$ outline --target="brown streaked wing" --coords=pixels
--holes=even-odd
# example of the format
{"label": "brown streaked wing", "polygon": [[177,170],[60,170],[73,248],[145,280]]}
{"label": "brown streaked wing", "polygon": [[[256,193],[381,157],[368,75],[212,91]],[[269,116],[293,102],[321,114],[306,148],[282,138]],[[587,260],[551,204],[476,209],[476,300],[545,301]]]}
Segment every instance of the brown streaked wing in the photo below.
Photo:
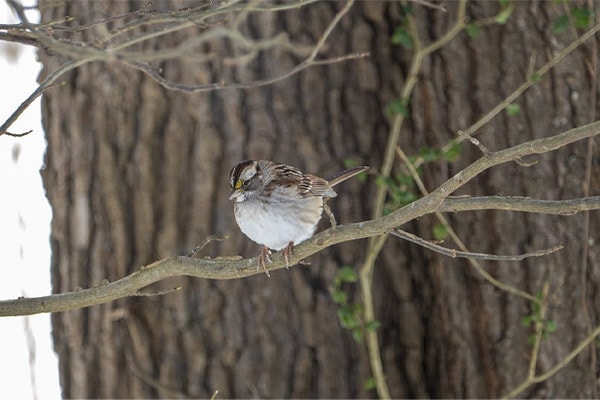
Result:
{"label": "brown streaked wing", "polygon": [[324,179],[314,175],[310,174],[305,174],[304,177],[306,181],[306,190],[311,192],[314,196],[318,196],[335,197],[336,193],[332,190],[328,182]]}

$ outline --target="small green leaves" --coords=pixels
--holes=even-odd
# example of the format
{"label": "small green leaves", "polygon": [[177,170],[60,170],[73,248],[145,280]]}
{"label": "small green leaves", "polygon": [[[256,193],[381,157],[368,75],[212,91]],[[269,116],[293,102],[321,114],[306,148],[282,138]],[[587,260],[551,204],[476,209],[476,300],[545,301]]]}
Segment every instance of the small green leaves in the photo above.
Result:
{"label": "small green leaves", "polygon": [[[531,314],[523,317],[521,321],[522,326],[527,328],[542,329],[542,339],[547,339],[550,334],[556,332],[557,328],[556,323],[551,319],[542,317],[542,306],[540,302],[534,302],[532,305],[532,310]],[[536,334],[534,333],[529,336],[528,341],[530,345],[534,345],[536,338]],[[541,301],[543,301],[543,296],[542,292],[537,292],[536,297]]]}
{"label": "small green leaves", "polygon": [[356,271],[356,270],[351,267],[347,266],[343,266],[338,272],[335,279],[339,279],[341,283],[353,283],[357,281],[358,279],[358,275]]}
{"label": "small green leaves", "polygon": [[376,388],[376,381],[373,377],[369,377],[365,380],[364,384],[364,388],[367,390],[372,390]]}
{"label": "small green leaves", "polygon": [[508,4],[504,5],[503,8],[500,13],[496,15],[495,20],[496,23],[501,24],[506,24],[506,23],[512,14],[514,10],[514,6],[512,3],[508,2]]}
{"label": "small green leaves", "polygon": [[357,311],[354,307],[340,307],[337,311],[338,318],[342,326],[347,329],[352,329],[360,327],[360,320]]}
{"label": "small green leaves", "polygon": [[392,35],[391,40],[392,44],[401,46],[406,49],[412,49],[414,44],[413,39],[410,33],[409,28],[409,15],[412,14],[412,8],[409,6],[403,6],[402,9],[403,16],[400,18],[400,22],[394,31]]}
{"label": "small green leaves", "polygon": [[450,148],[446,150],[443,154],[444,159],[449,162],[453,162],[456,161],[459,157],[462,150],[462,147],[460,143],[454,143]]}
{"label": "small green leaves", "polygon": [[519,104],[513,103],[506,105],[506,109],[508,116],[515,116],[519,114],[520,114],[521,109]]}
{"label": "small green leaves", "polygon": [[374,331],[381,325],[378,321],[371,321],[363,322],[361,316],[364,310],[362,304],[358,303],[350,303],[349,294],[341,287],[345,284],[358,282],[358,273],[351,267],[345,266],[339,269],[333,281],[333,286],[330,290],[333,302],[339,306],[336,313],[341,326],[346,329],[350,330],[355,341],[360,342],[363,340],[365,332]]}
{"label": "small green leaves", "polygon": [[594,12],[588,8],[584,7],[575,7],[571,9],[569,14],[564,14],[559,16],[554,22],[552,28],[552,32],[555,34],[560,34],[566,31],[572,23],[575,28],[582,29],[586,29],[590,27],[594,16]]}
{"label": "small green leaves", "polygon": [[[419,198],[419,196],[416,190],[413,176],[406,169],[401,172],[387,178],[380,176],[376,178],[376,185],[387,187],[387,193],[388,197],[383,212],[385,216],[399,208],[411,203]],[[418,156],[413,155],[408,157],[410,162],[414,164],[418,160],[426,163],[433,162],[443,159],[449,162],[457,161],[463,147],[459,144],[453,144],[450,148],[441,150],[429,147],[422,147],[419,149]],[[415,169],[419,175],[422,174],[423,169],[422,165]]]}
{"label": "small green leaves", "polygon": [[541,75],[539,73],[535,72],[534,72],[531,77],[531,79],[532,81],[537,83],[541,81]]}
{"label": "small green leaves", "polygon": [[395,30],[391,38],[391,42],[395,45],[399,45],[406,49],[411,49],[413,46],[413,40],[408,30],[405,26],[398,26]]}
{"label": "small green leaves", "polygon": [[465,26],[465,30],[467,34],[470,38],[474,39],[478,37],[480,33],[480,27],[479,25],[474,23],[470,23]]}
{"label": "small green leaves", "polygon": [[567,15],[561,15],[555,20],[553,24],[552,31],[554,34],[558,34],[562,33],[568,29],[569,25],[569,19]]}
{"label": "small green leaves", "polygon": [[386,186],[388,191],[389,198],[384,207],[384,214],[386,215],[395,210],[405,205],[409,204],[418,198],[414,191],[414,179],[409,175],[399,174],[395,176],[386,178],[379,176],[376,180],[376,184]]}
{"label": "small green leaves", "polygon": [[426,162],[431,162],[437,160],[441,155],[441,151],[437,149],[435,149],[428,147],[421,147],[419,150],[419,154],[423,159]]}
{"label": "small green leaves", "polygon": [[448,235],[448,228],[446,225],[442,224],[437,224],[433,229],[433,235],[434,239],[438,241],[442,241],[446,239]]}
{"label": "small green leaves", "polygon": [[391,101],[386,108],[386,113],[389,116],[400,115],[405,117],[409,116],[409,99],[405,98],[402,98]]}
{"label": "small green leaves", "polygon": [[331,295],[334,302],[334,303],[339,304],[346,304],[348,301],[348,296],[346,292],[339,290],[341,291],[332,291]]}
{"label": "small green leaves", "polygon": [[579,7],[574,7],[571,12],[574,19],[574,24],[576,28],[586,29],[591,26],[592,19],[594,15],[593,11],[587,8]]}
{"label": "small green leaves", "polygon": [[369,331],[375,331],[380,327],[381,323],[378,321],[370,321],[365,324],[365,329]]}

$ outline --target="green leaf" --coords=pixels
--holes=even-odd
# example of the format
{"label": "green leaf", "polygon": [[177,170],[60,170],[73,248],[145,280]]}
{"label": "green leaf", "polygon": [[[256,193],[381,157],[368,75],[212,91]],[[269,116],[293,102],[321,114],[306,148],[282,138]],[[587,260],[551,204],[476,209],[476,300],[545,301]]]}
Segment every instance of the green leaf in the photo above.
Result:
{"label": "green leaf", "polygon": [[406,99],[398,99],[391,102],[387,105],[386,110],[387,114],[392,115],[401,115],[405,117],[409,116],[408,107],[408,100]]}
{"label": "green leaf", "polygon": [[372,390],[376,388],[376,380],[372,377],[370,377],[366,379],[364,385],[365,390]]}
{"label": "green leaf", "polygon": [[552,333],[556,332],[557,328],[555,323],[554,321],[549,319],[550,320],[547,320],[545,325],[545,329],[544,329],[546,333]]}
{"label": "green leaf", "polygon": [[506,23],[512,14],[514,10],[514,5],[510,4],[504,8],[495,18],[495,22],[499,24],[506,24]]}
{"label": "green leaf", "polygon": [[337,273],[337,274],[342,282],[351,282],[349,283],[356,282],[358,279],[358,274],[352,267],[346,266],[340,269]]}
{"label": "green leaf", "polygon": [[533,321],[532,322],[532,317],[528,315],[528,316],[523,317],[521,321],[521,325],[524,327],[530,327]]}
{"label": "green leaf", "polygon": [[406,191],[404,191],[398,194],[397,200],[398,206],[401,207],[411,203],[417,199],[417,197],[414,193]]}
{"label": "green leaf", "polygon": [[468,24],[465,26],[465,30],[468,35],[471,39],[473,39],[477,38],[480,34],[480,26],[474,23],[470,23],[472,24]]}
{"label": "green leaf", "polygon": [[439,158],[440,152],[437,150],[432,148],[426,147],[421,147],[419,150],[419,154],[423,157],[424,161],[429,162],[437,160]]}
{"label": "green leaf", "polygon": [[345,292],[341,290],[337,290],[332,293],[332,296],[333,300],[336,304],[343,305],[347,304],[348,294]]}
{"label": "green leaf", "polygon": [[366,330],[371,331],[375,331],[379,328],[381,324],[379,321],[374,320],[366,323],[365,328]]}
{"label": "green leaf", "polygon": [[571,12],[574,19],[574,24],[576,28],[586,28],[590,27],[592,19],[594,15],[593,11],[587,8],[574,7]]}
{"label": "green leaf", "polygon": [[411,49],[413,46],[413,39],[408,31],[405,26],[399,26],[394,32],[391,38],[391,42],[395,45],[399,45],[406,49]]}
{"label": "green leaf", "polygon": [[362,342],[364,335],[361,329],[359,328],[355,328],[353,329],[352,330],[352,335],[355,341],[359,343]]}
{"label": "green leaf", "polygon": [[533,82],[537,82],[536,83],[541,81],[541,75],[538,73],[536,72],[532,74],[531,79]]}
{"label": "green leaf", "polygon": [[355,314],[352,310],[347,307],[340,307],[337,311],[338,318],[342,326],[347,329],[354,329],[360,326]]}
{"label": "green leaf", "polygon": [[436,240],[441,241],[445,239],[448,235],[448,227],[443,224],[439,224],[433,227],[433,235]]}
{"label": "green leaf", "polygon": [[364,308],[362,304],[361,303],[357,303],[352,305],[352,311],[354,314],[357,321],[358,323],[359,321],[359,315],[362,315],[363,311],[364,313]]}
{"label": "green leaf", "polygon": [[520,114],[521,109],[519,104],[515,103],[511,103],[506,106],[507,114],[510,116],[515,116],[519,114]]}
{"label": "green leaf", "polygon": [[562,33],[568,29],[569,23],[569,19],[567,15],[561,15],[555,20],[552,29],[553,34],[558,34]]}
{"label": "green leaf", "polygon": [[355,160],[351,158],[345,158],[344,160],[343,158],[342,165],[347,169],[352,168],[358,165],[358,162]]}
{"label": "green leaf", "polygon": [[401,174],[396,174],[395,178],[399,186],[405,186],[412,187],[413,183],[414,183],[414,179],[411,175]]}
{"label": "green leaf", "polygon": [[455,143],[454,145],[443,154],[443,156],[448,162],[452,162],[456,161],[459,157],[462,150],[462,148],[461,144],[457,143]]}
{"label": "green leaf", "polygon": [[378,176],[377,176],[375,180],[375,184],[378,186],[388,186],[388,184],[386,178],[380,175]]}

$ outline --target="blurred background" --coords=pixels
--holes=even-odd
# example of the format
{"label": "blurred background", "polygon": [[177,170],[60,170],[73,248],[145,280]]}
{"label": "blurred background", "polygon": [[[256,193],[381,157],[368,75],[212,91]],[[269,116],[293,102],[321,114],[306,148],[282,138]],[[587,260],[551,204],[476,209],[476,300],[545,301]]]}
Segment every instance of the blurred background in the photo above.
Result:
{"label": "blurred background", "polygon": [[[50,279],[50,245],[49,241],[51,210],[44,193],[40,173],[46,143],[41,123],[40,101],[36,101],[11,128],[18,132],[33,130],[33,133],[22,138],[3,137],[0,141],[0,187],[4,188],[0,201],[0,252],[2,256],[2,278],[0,282],[0,297],[5,300],[25,296],[47,295],[51,292]],[[0,373],[4,378],[0,387],[0,398],[35,398],[60,399],[57,359],[52,347],[49,314],[26,317],[0,318],[0,329],[3,339],[0,343]],[[37,86],[36,79],[42,66],[36,61],[36,49],[12,43],[0,42],[0,85],[4,94],[0,109],[3,122]],[[0,2],[0,20],[2,24],[19,22],[6,2]],[[33,21],[39,20],[39,12],[28,13]]]}
{"label": "blurred background", "polygon": [[[403,163],[395,156],[388,171],[382,166],[387,154],[395,155],[396,145],[414,159],[421,156],[420,176],[430,191],[481,156],[480,150],[468,144],[446,148],[459,132],[471,127],[531,77],[535,84],[473,133],[491,152],[594,122],[597,114],[597,38],[585,41],[542,77],[534,73],[594,27],[593,3],[473,1],[464,6],[465,24],[453,30],[464,2],[357,2],[345,13],[346,2],[322,1],[274,10],[250,10],[244,2],[124,1],[43,0],[39,2],[43,32],[63,44],[86,43],[69,54],[40,42],[41,79],[78,57],[97,56],[96,50],[109,49],[120,56],[84,64],[65,73],[41,99],[42,121],[48,144],[42,176],[51,208],[51,291],[61,293],[118,279],[158,259],[187,253],[210,234],[231,234],[230,240],[210,244],[202,254],[256,256],[261,248],[239,233],[228,198],[228,170],[240,160],[264,158],[284,162],[326,177],[352,164],[371,165],[368,179],[344,181],[330,205],[340,224],[364,220],[398,209],[421,195]],[[530,368],[532,321],[541,316],[533,301],[492,285],[468,261],[449,258],[389,236],[379,253],[365,239],[336,245],[310,258],[311,265],[226,282],[177,277],[154,285],[153,289],[183,288],[163,296],[130,298],[51,316],[62,394],[73,398],[130,398],[219,397],[328,398],[381,398],[365,337],[376,337],[383,372],[379,375],[393,398],[440,397],[501,397],[521,383]],[[544,372],[558,363],[596,327],[600,310],[597,237],[600,221],[597,211],[560,217],[491,210],[449,214],[446,226],[429,214],[401,228],[454,249],[460,245],[446,234],[451,227],[470,251],[514,255],[564,244],[562,252],[518,262],[482,262],[479,266],[499,281],[534,297],[547,285],[545,331],[536,368]],[[487,170],[455,194],[521,196],[544,199],[569,199],[598,194],[599,160],[590,139],[541,156],[528,169],[514,162]],[[523,397],[598,397],[596,348],[591,345],[557,374],[519,394]],[[316,58],[330,60],[368,51],[369,57],[315,65],[265,87],[253,83],[288,73],[303,62],[337,16],[339,20]],[[38,130],[23,117],[10,130],[36,132],[11,144],[4,158],[21,162]],[[30,221],[8,206],[15,233],[33,229]],[[358,278],[369,259],[374,260],[373,280],[367,284]],[[197,90],[233,83],[245,84],[247,89]],[[414,54],[439,40],[437,49],[421,59]],[[364,316],[371,299],[375,316],[371,321]],[[47,270],[47,256],[35,264]],[[17,257],[12,265],[23,265],[25,257]],[[5,184],[15,194],[20,184]]]}

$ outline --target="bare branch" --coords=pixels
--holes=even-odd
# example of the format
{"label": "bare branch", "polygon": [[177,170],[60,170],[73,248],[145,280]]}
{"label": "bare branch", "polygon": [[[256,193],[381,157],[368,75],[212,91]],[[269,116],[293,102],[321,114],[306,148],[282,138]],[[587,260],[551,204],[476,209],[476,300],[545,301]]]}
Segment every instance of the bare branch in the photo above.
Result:
{"label": "bare branch", "polygon": [[216,234],[218,235],[210,235],[206,237],[203,241],[190,252],[187,255],[187,257],[191,257],[195,256],[198,252],[202,251],[208,244],[214,241],[221,241],[229,239],[229,235],[220,235]]}
{"label": "bare branch", "polygon": [[[505,284],[500,281],[487,272],[479,262],[473,258],[469,258],[468,260],[471,265],[487,282],[501,290],[505,291],[519,297],[526,299],[530,301],[537,302],[537,298],[529,293],[507,284]],[[407,167],[421,192],[424,196],[429,194],[413,164],[400,147],[397,147],[397,151],[398,155]],[[451,238],[463,252],[467,253],[468,251],[467,247],[451,226],[446,217],[439,210],[435,210],[434,214],[443,225],[447,227],[448,234]],[[489,151],[485,148],[484,154],[489,155]]]}
{"label": "bare branch", "polygon": [[[436,212],[452,192],[465,184],[476,175],[490,167],[528,155],[544,153],[557,149],[570,143],[600,134],[600,121],[547,138],[535,140],[484,156],[458,173],[428,195],[398,210],[377,219],[339,226],[324,231],[294,248],[294,253],[289,255],[289,261],[291,265],[337,243],[387,234],[405,223],[428,213]],[[187,257],[174,257],[158,261],[114,282],[105,283],[96,287],[42,297],[0,301],[0,316],[27,315],[48,312],[58,312],[92,306],[135,295],[139,290],[165,278],[176,276],[188,276],[209,279],[236,279],[263,273],[256,269],[258,257],[247,259],[199,259]],[[272,255],[273,263],[268,265],[269,270],[277,270],[287,266],[281,251]]]}
{"label": "bare branch", "polygon": [[569,215],[584,211],[600,209],[600,196],[591,197],[566,200],[540,200],[527,197],[509,196],[496,196],[474,197],[465,196],[467,197],[447,197],[437,210],[444,212],[454,212],[484,210],[502,210],[535,213],[561,215]]}
{"label": "bare branch", "polygon": [[453,249],[448,249],[429,241],[424,240],[418,236],[402,230],[398,229],[390,233],[392,235],[404,239],[428,249],[453,258],[460,258],[477,259],[497,261],[520,261],[527,258],[544,256],[560,250],[565,246],[562,245],[558,245],[551,248],[512,256],[506,256],[490,254],[480,253],[466,252]]}
{"label": "bare branch", "polygon": [[37,98],[45,91],[53,87],[60,85],[61,83],[55,84],[55,81],[65,73],[89,61],[87,60],[72,60],[67,62],[51,73],[29,97],[19,105],[19,106],[11,115],[0,127],[0,135],[7,134],[7,130],[29,106]]}
{"label": "bare branch", "polygon": [[143,72],[149,76],[162,86],[168,89],[184,92],[202,92],[214,90],[235,89],[248,89],[272,84],[285,79],[303,70],[313,66],[329,64],[366,57],[370,53],[356,53],[330,59],[315,61],[305,61],[283,74],[273,77],[246,83],[232,83],[218,82],[202,85],[186,85],[173,82],[164,78],[153,68],[149,64],[140,62],[128,63],[127,64]]}
{"label": "bare branch", "polygon": [[[162,77],[147,61],[162,60],[187,55],[189,51],[209,40],[228,38],[248,52],[236,59],[246,62],[257,55],[259,51],[279,47],[291,50],[292,46],[284,35],[277,35],[272,38],[253,40],[241,34],[238,29],[239,18],[229,27],[217,26],[221,24],[207,21],[216,16],[234,12],[244,16],[250,12],[276,11],[303,6],[316,0],[301,0],[280,5],[266,5],[235,1],[225,2],[210,10],[204,5],[189,9],[183,9],[176,12],[152,12],[146,6],[137,11],[103,19],[99,21],[73,28],[64,27],[50,23],[34,24],[27,19],[23,7],[15,0],[7,0],[22,21],[20,25],[10,25],[11,32],[18,32],[11,39],[34,45],[72,58],[50,74],[45,80],[11,115],[0,127],[0,135],[8,134],[7,130],[31,103],[68,71],[94,61],[118,61],[143,72],[165,88],[185,92],[198,92],[223,89],[247,89],[271,84],[289,77],[309,67],[329,64],[366,57],[369,53],[355,53],[323,60],[316,59],[336,25],[352,6],[354,0],[349,0],[340,11],[336,14],[315,45],[310,47],[310,52],[305,60],[287,72],[277,76],[252,82],[240,83],[217,82],[203,85],[184,85],[172,82]],[[128,52],[123,50],[133,45],[187,28],[198,26],[198,24],[211,28],[193,36],[173,48],[162,49],[145,52]],[[67,31],[79,32],[107,22],[126,19],[133,17],[142,17],[127,23],[94,43],[57,40],[51,34],[57,29]],[[123,40],[117,40],[118,36],[142,26],[146,27],[142,33],[135,34]],[[150,29],[154,24],[161,24],[159,29]],[[12,132],[12,136],[24,135]]]}
{"label": "bare branch", "polygon": [[30,130],[25,132],[19,133],[4,132],[7,136],[16,137],[23,137],[33,132],[34,131]]}
{"label": "bare branch", "polygon": [[481,151],[483,155],[488,155],[490,152],[481,142],[467,133],[462,131],[458,131],[458,135],[464,139],[467,139]]}

